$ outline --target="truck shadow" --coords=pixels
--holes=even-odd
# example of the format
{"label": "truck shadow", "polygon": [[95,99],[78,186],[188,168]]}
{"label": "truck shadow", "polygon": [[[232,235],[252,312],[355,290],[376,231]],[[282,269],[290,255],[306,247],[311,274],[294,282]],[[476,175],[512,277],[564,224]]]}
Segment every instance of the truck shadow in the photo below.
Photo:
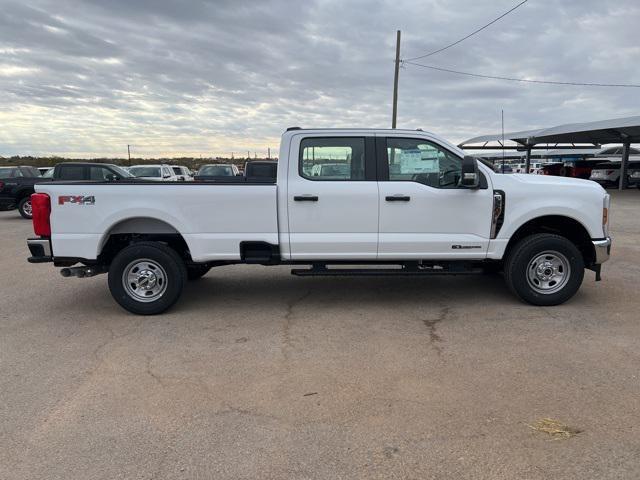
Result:
{"label": "truck shadow", "polygon": [[[307,294],[304,300],[321,308],[323,304],[335,308],[372,310],[371,307],[400,305],[406,302],[437,305],[449,304],[462,307],[469,306],[505,304],[511,306],[520,303],[507,289],[503,279],[500,275],[405,277],[376,276],[372,277],[310,277],[300,278],[292,276],[287,269],[278,267],[260,270],[250,266],[254,270],[250,276],[234,272],[227,276],[220,270],[213,269],[208,275],[197,281],[188,284],[175,310],[191,312],[211,308],[222,304],[236,308],[278,305],[292,298]],[[244,267],[235,267],[240,271]]]}

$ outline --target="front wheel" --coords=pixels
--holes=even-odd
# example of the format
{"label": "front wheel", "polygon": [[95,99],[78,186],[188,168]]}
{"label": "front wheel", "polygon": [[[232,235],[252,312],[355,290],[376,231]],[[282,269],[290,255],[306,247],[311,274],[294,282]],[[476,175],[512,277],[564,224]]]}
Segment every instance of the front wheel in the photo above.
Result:
{"label": "front wheel", "polygon": [[182,259],[174,250],[164,244],[157,242],[141,242],[124,248],[116,255],[109,269],[108,280],[110,290],[113,297],[122,307],[133,313],[143,315],[152,315],[162,313],[171,307],[180,298],[187,276],[186,268]]}
{"label": "front wheel", "polygon": [[519,241],[510,252],[505,263],[504,273],[506,282],[512,292],[525,301],[533,305],[548,306],[562,304],[573,296],[581,285],[584,275],[584,261],[582,255],[576,246],[569,240],[561,236],[550,234],[537,234],[525,238]]}
{"label": "front wheel", "polygon": [[25,197],[19,201],[18,206],[18,210],[21,216],[26,219],[32,219],[32,209],[31,198],[29,197]]}

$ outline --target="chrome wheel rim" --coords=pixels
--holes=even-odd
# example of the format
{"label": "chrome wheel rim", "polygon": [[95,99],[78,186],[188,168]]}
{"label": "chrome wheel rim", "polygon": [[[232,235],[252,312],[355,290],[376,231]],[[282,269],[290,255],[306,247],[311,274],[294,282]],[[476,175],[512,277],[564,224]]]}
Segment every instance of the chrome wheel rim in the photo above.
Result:
{"label": "chrome wheel rim", "polygon": [[532,258],[528,265],[527,272],[527,280],[530,287],[535,291],[542,294],[552,294],[558,292],[565,286],[569,279],[571,274],[569,261],[566,256],[556,251],[545,251]]}
{"label": "chrome wheel rim", "polygon": [[124,270],[122,278],[123,287],[129,296],[134,299],[141,302],[147,303],[155,301],[162,297],[166,291],[167,287],[167,275],[163,267],[158,263],[149,259],[139,259],[130,263]]}
{"label": "chrome wheel rim", "polygon": [[32,216],[32,205],[30,200],[23,204],[23,210],[26,215],[31,216]]}

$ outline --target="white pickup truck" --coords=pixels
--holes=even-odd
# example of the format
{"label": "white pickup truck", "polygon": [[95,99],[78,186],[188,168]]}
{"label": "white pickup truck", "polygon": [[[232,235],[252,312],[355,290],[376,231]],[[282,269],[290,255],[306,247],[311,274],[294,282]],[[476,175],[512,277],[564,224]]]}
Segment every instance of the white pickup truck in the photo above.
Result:
{"label": "white pickup truck", "polygon": [[[595,271],[599,281],[601,264],[609,258],[611,240],[608,234],[609,195],[597,184],[586,180],[522,174],[500,175],[438,136],[420,130],[328,129],[302,129],[294,127],[283,133],[276,179],[252,182],[239,176],[234,182],[212,183],[123,181],[118,183],[62,182],[38,184],[32,199],[34,229],[38,238],[29,239],[30,262],[54,262],[64,276],[84,277],[108,272],[108,284],[114,298],[123,308],[138,314],[158,314],[176,303],[187,280],[202,276],[212,267],[233,264],[292,265],[295,275],[422,275],[476,273],[502,271],[508,287],[521,299],[535,305],[557,305],[571,298],[581,285],[585,268]],[[332,168],[317,168],[328,163]]]}

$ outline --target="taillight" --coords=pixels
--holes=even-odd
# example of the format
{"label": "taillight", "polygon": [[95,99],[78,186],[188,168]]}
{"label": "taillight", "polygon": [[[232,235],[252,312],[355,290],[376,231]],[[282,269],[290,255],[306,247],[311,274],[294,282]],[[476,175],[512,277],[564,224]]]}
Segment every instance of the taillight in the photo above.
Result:
{"label": "taillight", "polygon": [[614,170],[606,170],[606,174],[607,176],[613,174],[614,172]]}
{"label": "taillight", "polygon": [[46,194],[42,193],[35,193],[31,195],[32,217],[34,232],[37,236],[43,236],[47,237],[51,235],[50,217],[51,209],[50,197]]}

